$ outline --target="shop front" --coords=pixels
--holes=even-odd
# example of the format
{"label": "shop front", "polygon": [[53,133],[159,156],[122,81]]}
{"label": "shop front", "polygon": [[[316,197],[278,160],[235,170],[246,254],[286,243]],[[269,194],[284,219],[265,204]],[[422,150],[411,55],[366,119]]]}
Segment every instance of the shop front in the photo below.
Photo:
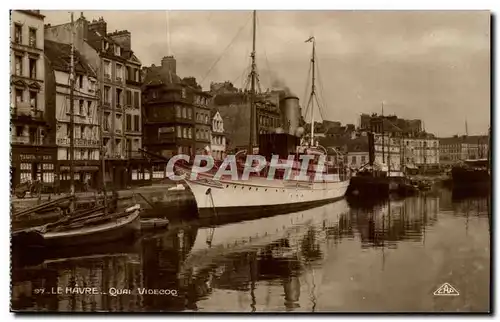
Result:
{"label": "shop front", "polygon": [[56,175],[57,153],[57,148],[54,146],[39,146],[17,145],[11,145],[11,191],[17,186],[25,183],[29,181],[39,181],[43,184],[44,190],[53,188]]}
{"label": "shop front", "polygon": [[[74,160],[74,176],[75,192],[94,190],[99,189],[101,185],[99,176],[100,164],[100,160]],[[70,191],[71,171],[69,160],[59,160],[59,186],[60,192],[66,192]]]}

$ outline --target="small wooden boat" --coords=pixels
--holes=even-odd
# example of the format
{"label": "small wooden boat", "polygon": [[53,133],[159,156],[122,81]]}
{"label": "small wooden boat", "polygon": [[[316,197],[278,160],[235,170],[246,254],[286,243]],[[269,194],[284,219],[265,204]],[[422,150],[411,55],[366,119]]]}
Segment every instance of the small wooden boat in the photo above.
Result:
{"label": "small wooden boat", "polygon": [[68,224],[57,226],[42,233],[44,240],[45,246],[49,248],[56,247],[67,247],[80,245],[97,244],[109,242],[127,238],[132,236],[141,230],[140,217],[140,205],[137,204],[121,212],[105,215],[101,212],[85,217],[74,220],[70,220]]}
{"label": "small wooden boat", "polygon": [[147,229],[151,229],[164,228],[168,227],[169,223],[169,220],[165,218],[150,218],[148,219],[141,219],[141,228],[142,230]]}

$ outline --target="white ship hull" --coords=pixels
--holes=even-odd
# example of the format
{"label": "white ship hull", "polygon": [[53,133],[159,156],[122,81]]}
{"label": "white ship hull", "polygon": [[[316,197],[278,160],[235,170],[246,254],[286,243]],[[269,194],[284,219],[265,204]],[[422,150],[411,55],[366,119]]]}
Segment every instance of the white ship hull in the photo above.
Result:
{"label": "white ship hull", "polygon": [[222,180],[218,181],[206,177],[198,180],[186,180],[196,200],[199,213],[201,218],[238,214],[239,219],[243,216],[258,213],[264,215],[265,211],[275,214],[302,210],[328,203],[343,198],[349,185],[349,180],[328,182],[316,182],[312,183],[306,182],[275,180],[268,180],[264,178],[253,178],[247,181]]}

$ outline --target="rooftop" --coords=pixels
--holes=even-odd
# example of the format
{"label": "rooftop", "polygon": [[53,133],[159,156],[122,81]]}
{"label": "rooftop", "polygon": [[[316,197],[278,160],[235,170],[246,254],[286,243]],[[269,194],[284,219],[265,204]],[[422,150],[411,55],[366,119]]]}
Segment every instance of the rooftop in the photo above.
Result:
{"label": "rooftop", "polygon": [[[44,45],[44,51],[46,56],[49,60],[54,69],[70,73],[71,51],[71,46],[67,44],[60,43],[48,40],[45,40]],[[96,78],[96,74],[84,57],[75,48],[74,52],[75,62],[75,72],[91,76]]]}

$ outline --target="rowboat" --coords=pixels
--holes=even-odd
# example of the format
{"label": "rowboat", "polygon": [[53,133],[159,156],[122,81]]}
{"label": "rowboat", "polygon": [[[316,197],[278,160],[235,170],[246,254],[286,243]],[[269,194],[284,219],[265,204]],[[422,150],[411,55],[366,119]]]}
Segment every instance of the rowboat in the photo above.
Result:
{"label": "rowboat", "polygon": [[76,222],[73,221],[68,225],[59,226],[42,233],[45,246],[49,248],[58,247],[67,247],[81,245],[97,244],[115,241],[121,239],[125,239],[134,235],[141,230],[140,217],[140,206],[136,204],[122,212],[115,213],[108,216],[101,213],[92,216],[92,218],[85,218]]}

